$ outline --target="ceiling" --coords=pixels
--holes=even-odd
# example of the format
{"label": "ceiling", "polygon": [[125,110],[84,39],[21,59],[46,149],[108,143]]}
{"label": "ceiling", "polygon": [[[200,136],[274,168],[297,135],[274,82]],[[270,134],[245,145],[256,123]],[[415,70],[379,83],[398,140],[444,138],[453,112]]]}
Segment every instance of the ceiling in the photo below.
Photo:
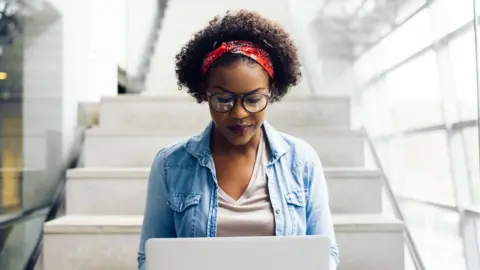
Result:
{"label": "ceiling", "polygon": [[337,57],[350,60],[354,60],[370,48],[376,44],[406,18],[424,5],[427,0],[324,0],[313,25],[318,43],[320,55],[326,57]]}

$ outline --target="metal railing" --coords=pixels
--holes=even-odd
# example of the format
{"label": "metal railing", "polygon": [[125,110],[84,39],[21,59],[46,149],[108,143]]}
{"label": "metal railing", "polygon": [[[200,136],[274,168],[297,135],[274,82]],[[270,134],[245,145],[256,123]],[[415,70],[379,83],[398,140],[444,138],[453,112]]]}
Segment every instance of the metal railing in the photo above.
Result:
{"label": "metal railing", "polygon": [[159,32],[161,28],[166,9],[168,4],[168,0],[158,0],[158,7],[156,11],[155,19],[151,27],[149,35],[146,42],[140,63],[138,73],[136,76],[129,75],[127,72],[126,77],[126,91],[129,93],[139,93],[145,91],[145,82],[147,77],[150,70],[151,61],[154,55],[155,51],[155,47],[159,37]]}
{"label": "metal railing", "polygon": [[362,131],[364,135],[375,163],[379,170],[381,174],[384,188],[395,215],[398,219],[404,222],[404,231],[405,242],[409,251],[414,265],[417,270],[424,270],[426,269],[420,254],[410,231],[408,227],[405,222],[404,215],[401,209],[397,198],[393,190],[390,179],[386,173],[382,164],[379,156],[375,148],[372,138],[367,131],[365,127],[362,127]]}

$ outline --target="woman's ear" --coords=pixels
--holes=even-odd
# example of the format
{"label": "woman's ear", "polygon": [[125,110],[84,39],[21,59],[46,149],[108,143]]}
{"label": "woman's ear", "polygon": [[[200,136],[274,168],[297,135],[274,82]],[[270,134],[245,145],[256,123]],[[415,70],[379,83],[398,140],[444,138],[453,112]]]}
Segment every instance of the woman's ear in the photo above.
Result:
{"label": "woman's ear", "polygon": [[270,101],[274,101],[273,100],[276,95],[276,89],[273,83],[270,86],[270,91],[269,89],[270,95]]}

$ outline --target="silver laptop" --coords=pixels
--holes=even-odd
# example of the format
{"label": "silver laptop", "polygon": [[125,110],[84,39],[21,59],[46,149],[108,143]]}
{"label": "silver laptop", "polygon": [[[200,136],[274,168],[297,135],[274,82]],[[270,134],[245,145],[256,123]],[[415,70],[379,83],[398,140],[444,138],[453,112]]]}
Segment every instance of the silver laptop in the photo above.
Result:
{"label": "silver laptop", "polygon": [[159,239],[149,239],[146,243],[146,270],[190,270],[195,269],[218,270],[265,270],[269,269],[284,270],[300,269],[305,270],[328,270],[330,265],[330,239],[324,236],[300,236],[292,237],[230,237],[208,238],[181,238]]}

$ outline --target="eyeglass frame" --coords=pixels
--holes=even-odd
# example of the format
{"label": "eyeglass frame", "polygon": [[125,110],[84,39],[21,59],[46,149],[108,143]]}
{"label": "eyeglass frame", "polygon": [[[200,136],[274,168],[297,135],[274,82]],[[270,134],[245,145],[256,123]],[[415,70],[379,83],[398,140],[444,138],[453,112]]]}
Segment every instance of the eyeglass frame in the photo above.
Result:
{"label": "eyeglass frame", "polygon": [[[259,93],[256,91],[248,93],[242,94],[237,94],[230,92],[226,91],[222,91],[211,94],[213,93],[207,92],[206,91],[206,95],[208,98],[208,102],[213,109],[214,110],[220,113],[224,113],[231,112],[235,107],[238,99],[240,98],[242,107],[246,111],[250,113],[258,113],[263,111],[267,108],[269,103],[270,103],[272,97],[271,93],[267,94]],[[234,98],[233,105],[231,109],[226,111],[219,111],[214,109],[211,103],[211,97],[220,94],[227,94],[233,97]],[[246,108],[245,103],[245,98],[250,95],[252,95],[255,94],[261,95],[267,98],[267,101],[265,107],[261,110],[254,112],[252,112]]]}

